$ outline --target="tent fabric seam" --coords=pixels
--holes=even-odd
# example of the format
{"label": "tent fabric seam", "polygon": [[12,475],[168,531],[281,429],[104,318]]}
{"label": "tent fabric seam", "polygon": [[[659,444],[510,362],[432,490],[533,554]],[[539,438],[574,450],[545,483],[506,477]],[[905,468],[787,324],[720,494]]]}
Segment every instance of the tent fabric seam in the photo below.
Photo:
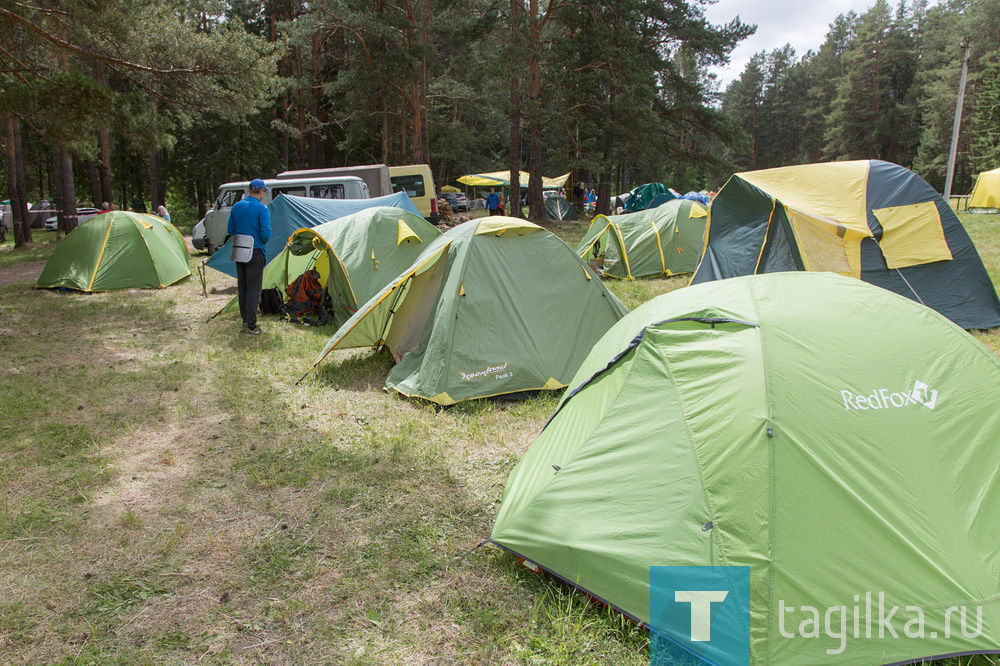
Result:
{"label": "tent fabric seam", "polygon": [[87,289],[81,291],[91,291],[102,262],[103,261],[103,257],[114,222],[114,218],[109,219],[104,240],[92,276],[87,288]]}

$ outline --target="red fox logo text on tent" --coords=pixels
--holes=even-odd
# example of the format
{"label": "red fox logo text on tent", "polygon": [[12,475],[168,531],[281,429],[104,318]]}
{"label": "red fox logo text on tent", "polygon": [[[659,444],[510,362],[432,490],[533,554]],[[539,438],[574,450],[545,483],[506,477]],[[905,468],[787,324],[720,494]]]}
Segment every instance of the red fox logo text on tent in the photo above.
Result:
{"label": "red fox logo text on tent", "polygon": [[913,389],[900,392],[891,392],[886,388],[877,389],[868,395],[854,394],[850,391],[844,390],[840,391],[846,411],[859,411],[871,409],[883,409],[893,407],[897,408],[917,404],[921,404],[933,410],[935,408],[938,396],[938,391],[930,388],[926,383],[918,380],[914,384]]}

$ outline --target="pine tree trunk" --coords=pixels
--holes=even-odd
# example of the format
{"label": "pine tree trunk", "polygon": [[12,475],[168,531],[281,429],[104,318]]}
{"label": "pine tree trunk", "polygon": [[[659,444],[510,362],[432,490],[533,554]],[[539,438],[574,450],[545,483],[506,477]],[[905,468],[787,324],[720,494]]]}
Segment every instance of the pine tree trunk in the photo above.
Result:
{"label": "pine tree trunk", "polygon": [[529,220],[540,220],[544,219],[544,201],[542,195],[542,166],[541,113],[541,67],[540,60],[541,38],[538,11],[538,0],[530,0],[527,31],[529,40],[528,49],[530,54],[529,65],[528,95],[529,105],[529,181],[528,190]]}
{"label": "pine tree trunk", "polygon": [[88,159],[86,163],[90,188],[91,200],[94,206],[100,208],[101,204],[101,192],[99,172],[97,164],[94,160]]}
{"label": "pine tree trunk", "polygon": [[150,212],[155,214],[159,206],[165,205],[165,185],[163,175],[163,154],[161,150],[156,150],[149,154],[149,169],[151,205]]}
{"label": "pine tree trunk", "polygon": [[113,205],[114,201],[111,174],[111,144],[109,131],[104,128],[98,129],[99,157],[99,168],[102,194],[101,198],[101,202]]}
{"label": "pine tree trunk", "polygon": [[21,151],[21,142],[20,119],[9,111],[5,114],[6,136],[6,166],[11,202],[15,248],[22,247],[33,242],[29,217],[27,210],[27,197],[24,179],[23,162]]}
{"label": "pine tree trunk", "polygon": [[54,148],[53,153],[53,159],[55,171],[57,204],[58,229],[57,238],[70,233],[77,225],[77,211],[72,157],[67,151],[61,148]]}
{"label": "pine tree trunk", "polygon": [[511,0],[510,7],[510,46],[512,50],[512,56],[510,60],[510,129],[509,160],[510,180],[512,192],[517,191],[517,197],[512,196],[512,203],[508,215],[519,218],[523,216],[519,185],[521,166],[521,129],[520,72],[523,64],[513,55],[517,53],[518,49],[520,25],[520,15],[522,8],[522,0]]}

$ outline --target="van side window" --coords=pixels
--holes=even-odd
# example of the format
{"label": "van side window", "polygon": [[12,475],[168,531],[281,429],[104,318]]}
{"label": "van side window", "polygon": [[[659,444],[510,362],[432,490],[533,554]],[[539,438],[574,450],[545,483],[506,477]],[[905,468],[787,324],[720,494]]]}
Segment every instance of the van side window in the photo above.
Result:
{"label": "van side window", "polygon": [[230,208],[244,196],[244,192],[240,190],[226,190],[221,193],[218,201],[215,207],[216,211],[225,208]]}
{"label": "van side window", "polygon": [[392,177],[391,181],[394,193],[405,191],[407,195],[411,198],[421,197],[425,196],[424,176],[419,175],[405,175]]}
{"label": "van side window", "polygon": [[334,199],[345,199],[345,189],[343,184],[325,184],[323,185],[315,185],[311,187],[311,198]]}
{"label": "van side window", "polygon": [[277,187],[271,187],[271,192],[272,200],[281,194],[293,196],[306,197],[306,189],[304,185],[301,186]]}

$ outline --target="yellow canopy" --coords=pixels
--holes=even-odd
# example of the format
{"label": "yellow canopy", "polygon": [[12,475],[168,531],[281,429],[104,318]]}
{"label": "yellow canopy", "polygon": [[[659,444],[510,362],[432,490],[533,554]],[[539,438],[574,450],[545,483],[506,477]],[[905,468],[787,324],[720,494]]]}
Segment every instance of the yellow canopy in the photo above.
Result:
{"label": "yellow canopy", "polygon": [[[460,183],[470,186],[482,187],[497,186],[509,186],[510,170],[494,172],[464,175],[456,179]],[[562,188],[568,181],[571,171],[561,176],[553,178],[543,177],[543,188],[548,189]],[[526,171],[520,171],[520,187],[528,187],[530,176]],[[442,191],[446,191],[443,187]]]}
{"label": "yellow canopy", "polygon": [[446,185],[441,187],[439,191],[445,193],[459,193],[462,191],[458,188],[450,185]]}

